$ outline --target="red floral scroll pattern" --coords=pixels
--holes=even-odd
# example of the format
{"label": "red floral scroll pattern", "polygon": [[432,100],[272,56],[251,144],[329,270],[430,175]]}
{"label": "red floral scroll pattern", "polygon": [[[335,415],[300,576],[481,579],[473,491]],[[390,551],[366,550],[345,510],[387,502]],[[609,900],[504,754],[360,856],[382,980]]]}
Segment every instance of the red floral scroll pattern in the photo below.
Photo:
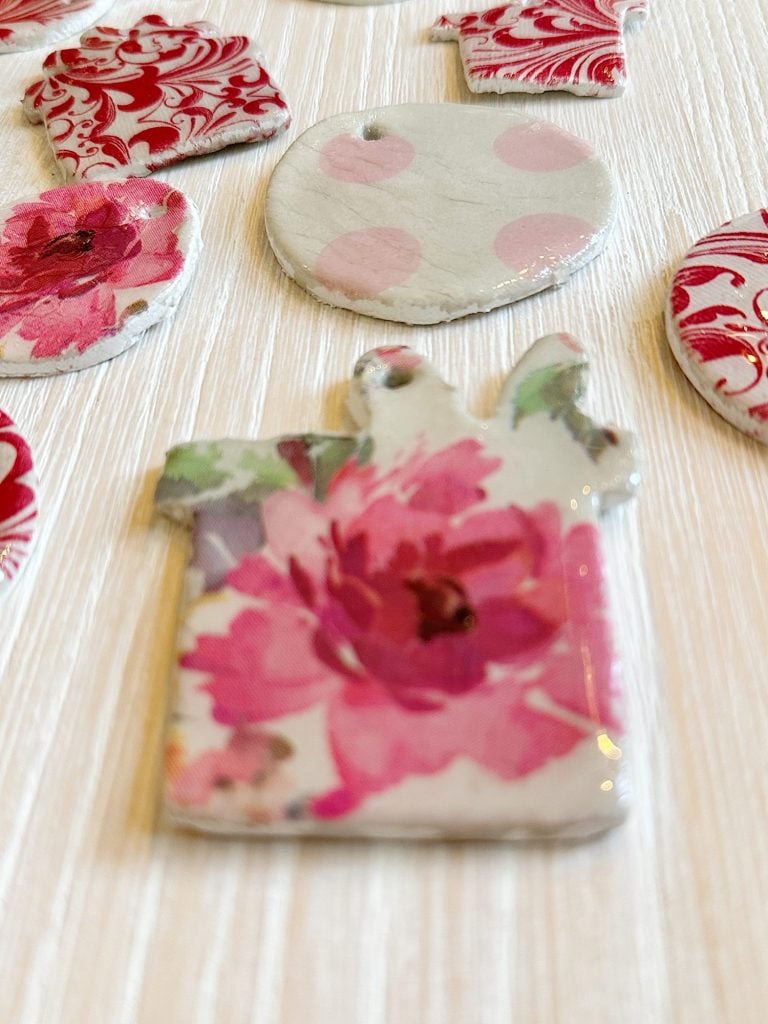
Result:
{"label": "red floral scroll pattern", "polygon": [[724,398],[735,400],[755,421],[768,422],[768,385],[766,378],[768,357],[768,210],[763,210],[727,224],[700,241],[692,248],[674,279],[670,299],[670,314],[682,347],[706,368],[713,389]]}
{"label": "red floral scroll pattern", "polygon": [[0,475],[0,589],[16,576],[28,554],[32,542],[37,513],[33,463],[31,452],[27,444],[17,431],[9,417],[0,410],[0,474],[2,474],[7,463],[8,448],[12,449],[10,469],[6,469],[4,475]]}
{"label": "red floral scroll pattern", "polygon": [[93,20],[99,17],[110,4],[111,0],[4,0],[0,5],[0,43],[11,49],[17,44],[45,42],[45,27],[57,29],[52,38],[60,38],[68,32],[76,31],[89,21],[87,12],[91,11]]}
{"label": "red floral scroll pattern", "polygon": [[[647,16],[648,0],[545,0],[541,2],[518,0],[486,11],[439,19],[434,28],[435,38],[459,38],[468,82],[480,92],[489,87],[482,82],[503,80],[509,89],[514,81],[535,91],[546,89],[568,89],[581,93],[605,95],[622,91],[626,81],[626,66],[623,41],[623,26],[626,20],[641,21]],[[499,92],[506,87],[499,82]]]}
{"label": "red floral scroll pattern", "polygon": [[74,12],[86,9],[92,5],[93,0],[34,0],[5,0],[0,9],[0,39],[5,39],[12,35],[12,26],[23,22],[36,22],[43,25],[52,20],[58,20]]}
{"label": "red floral scroll pattern", "polygon": [[44,66],[45,78],[31,86],[25,97],[26,114],[34,122],[44,121],[57,159],[71,179],[121,177],[130,174],[145,174],[189,156],[215,151],[232,143],[265,140],[289,125],[290,117],[285,99],[254,55],[248,37],[223,37],[207,22],[172,27],[155,14],[141,20],[128,32],[101,26],[82,38],[80,49],[65,49],[49,55]]}

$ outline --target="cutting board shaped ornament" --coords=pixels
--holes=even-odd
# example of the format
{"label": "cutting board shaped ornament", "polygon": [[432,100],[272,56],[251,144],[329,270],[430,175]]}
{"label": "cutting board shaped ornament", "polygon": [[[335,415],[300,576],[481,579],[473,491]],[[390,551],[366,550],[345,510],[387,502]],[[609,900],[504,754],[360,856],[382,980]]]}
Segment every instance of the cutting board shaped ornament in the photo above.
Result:
{"label": "cutting board shaped ornament", "polygon": [[667,306],[667,329],[670,346],[683,371],[697,390],[718,413],[747,435],[768,444],[768,209],[762,209],[726,223],[703,238],[692,247],[674,276]]}
{"label": "cutting board shaped ornament", "polygon": [[614,220],[616,201],[612,175],[586,142],[545,121],[531,120],[515,112],[450,104],[405,104],[334,116],[312,127],[291,145],[272,175],[266,199],[266,225],[271,245],[285,272],[319,300],[374,317],[414,324],[429,324],[486,311],[562,283],[602,252]]}
{"label": "cutting board shaped ornament", "polygon": [[259,442],[224,440],[185,444],[171,451],[155,498],[162,513],[193,529],[193,546],[182,611],[167,764],[167,805],[176,822],[209,830],[281,834],[520,837],[589,835],[619,823],[626,807],[619,682],[604,581],[598,514],[633,494],[637,481],[631,436],[596,424],[578,406],[587,358],[572,336],[556,335],[539,340],[522,359],[506,384],[495,417],[483,422],[470,417],[434,369],[410,348],[379,348],[359,359],[349,403],[361,433],[292,435]]}
{"label": "cutting board shaped ornament", "polygon": [[35,537],[38,515],[37,483],[32,454],[29,445],[7,414],[0,409],[0,599],[24,568],[30,553]]}
{"label": "cutting board shaped ornament", "polygon": [[44,77],[29,87],[24,98],[24,110],[30,122],[44,124],[53,153],[65,181],[145,175],[188,157],[215,152],[233,144],[267,140],[287,127],[291,120],[286,101],[263,66],[263,56],[246,36],[223,36],[215,26],[204,21],[174,27],[156,15],[149,15],[127,30],[100,26],[82,37],[79,48],[69,48],[49,54],[43,66]]}
{"label": "cutting board shaped ornament", "polygon": [[66,38],[93,24],[114,5],[115,0],[3,0],[0,4],[0,53],[14,52],[39,48]]}
{"label": "cutting board shaped ornament", "polygon": [[189,284],[201,245],[198,211],[184,194],[161,181],[135,178],[123,181],[93,182],[55,188],[0,211],[0,376],[42,376],[80,369],[114,357],[136,342],[146,329],[173,314]]}
{"label": "cutting board shaped ornament", "polygon": [[511,3],[476,12],[442,16],[432,27],[433,40],[458,40],[466,81],[471,92],[513,92],[536,93],[555,90],[572,92],[578,95],[606,97],[623,94],[627,81],[624,32],[626,27],[642,23],[647,19],[650,0],[516,0]]}

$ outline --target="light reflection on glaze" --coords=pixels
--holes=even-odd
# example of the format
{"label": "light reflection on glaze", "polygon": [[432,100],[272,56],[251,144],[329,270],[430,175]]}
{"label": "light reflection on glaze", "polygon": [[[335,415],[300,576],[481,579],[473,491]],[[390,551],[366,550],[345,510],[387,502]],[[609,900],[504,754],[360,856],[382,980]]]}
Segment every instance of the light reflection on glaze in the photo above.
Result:
{"label": "light reflection on glaze", "polygon": [[768,444],[768,304],[764,301],[768,290],[768,210],[762,209],[727,223],[702,239],[689,251],[673,279],[667,310],[668,335],[671,347],[682,369],[700,393],[721,415],[747,434]]}

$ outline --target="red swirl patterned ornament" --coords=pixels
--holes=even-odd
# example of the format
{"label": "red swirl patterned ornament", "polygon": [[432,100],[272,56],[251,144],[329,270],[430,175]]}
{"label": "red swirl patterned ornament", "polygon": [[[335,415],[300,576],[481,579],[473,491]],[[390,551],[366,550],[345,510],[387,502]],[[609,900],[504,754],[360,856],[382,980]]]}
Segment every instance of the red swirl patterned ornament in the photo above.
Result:
{"label": "red swirl patterned ornament", "polygon": [[432,39],[458,41],[468,87],[474,92],[516,92],[539,93],[552,90],[562,90],[585,96],[614,96],[623,93],[627,79],[623,27],[645,21],[650,0],[516,0],[485,11],[443,16],[433,25]]}
{"label": "red swirl patterned ornament", "polygon": [[706,401],[722,416],[746,434],[768,444],[768,210],[761,209],[724,225],[698,242],[689,252],[674,278],[667,308],[667,327],[670,346],[684,373]]}
{"label": "red swirl patterned ornament", "polygon": [[212,24],[200,22],[174,27],[154,14],[141,20],[129,32],[101,26],[81,38],[81,47],[51,53],[44,63],[44,78],[28,88],[23,104],[29,121],[44,124],[57,162],[66,180],[143,176],[188,157],[214,152],[233,144],[266,140],[285,129],[291,120],[285,99],[260,62],[261,57],[246,36],[224,37]]}
{"label": "red swirl patterned ornament", "polygon": [[68,37],[91,25],[113,5],[114,0],[0,0],[0,53],[38,48]]}
{"label": "red swirl patterned ornament", "polygon": [[27,559],[33,544],[37,519],[37,487],[31,450],[9,417],[0,409],[0,594],[4,591],[17,576]]}

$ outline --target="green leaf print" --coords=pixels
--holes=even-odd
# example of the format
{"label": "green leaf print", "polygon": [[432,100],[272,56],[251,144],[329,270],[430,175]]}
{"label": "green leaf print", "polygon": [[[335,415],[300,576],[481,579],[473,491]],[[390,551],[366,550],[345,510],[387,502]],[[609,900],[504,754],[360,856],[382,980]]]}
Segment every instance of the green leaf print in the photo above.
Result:
{"label": "green leaf print", "polygon": [[269,455],[246,449],[242,452],[239,462],[239,466],[253,476],[253,482],[263,486],[270,490],[276,490],[294,486],[298,483],[297,475],[289,464],[277,454]]}
{"label": "green leaf print", "polygon": [[315,494],[318,500],[324,500],[332,478],[347,461],[360,451],[360,445],[358,439],[354,437],[334,437],[315,435],[312,439],[312,445],[310,455],[315,470]]}
{"label": "green leaf print", "polygon": [[605,450],[618,442],[613,431],[601,427],[579,409],[577,404],[583,393],[583,376],[585,366],[571,363],[561,363],[535,370],[524,379],[517,390],[514,401],[513,427],[517,427],[527,416],[547,412],[552,420],[561,420],[574,440],[583,447],[589,458],[596,462]]}
{"label": "green leaf print", "polygon": [[174,447],[168,454],[164,474],[166,478],[173,480],[185,480],[194,484],[201,491],[217,488],[226,480],[230,473],[222,470],[219,464],[223,454],[220,446],[214,443],[193,444]]}

